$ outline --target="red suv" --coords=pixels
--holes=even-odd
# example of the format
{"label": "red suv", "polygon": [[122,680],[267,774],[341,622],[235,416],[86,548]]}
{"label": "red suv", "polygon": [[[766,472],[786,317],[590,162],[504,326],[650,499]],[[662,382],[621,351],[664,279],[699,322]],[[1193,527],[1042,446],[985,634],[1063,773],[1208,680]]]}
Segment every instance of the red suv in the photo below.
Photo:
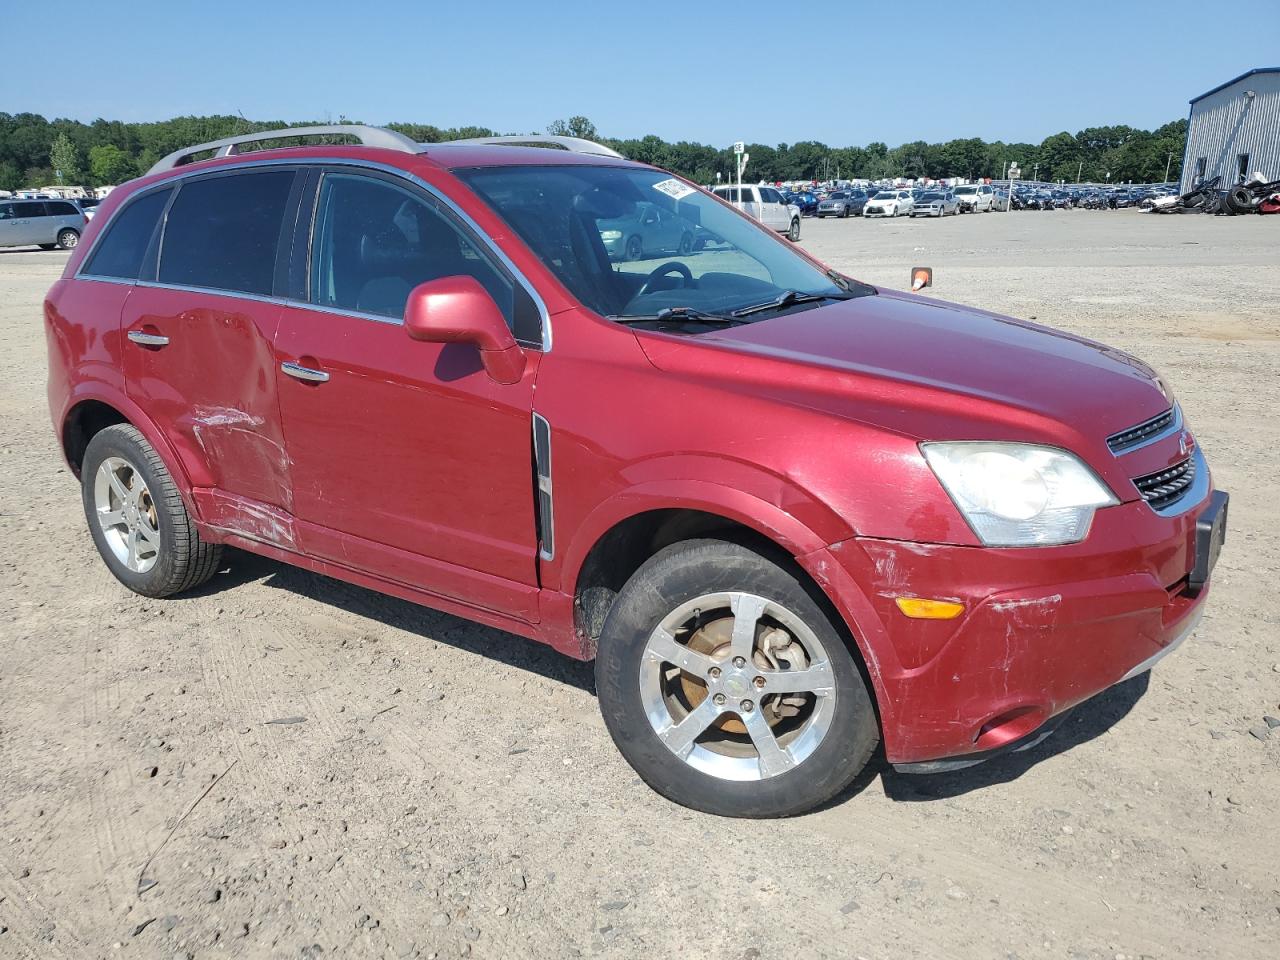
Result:
{"label": "red suv", "polygon": [[[920,772],[949,769],[1038,742],[1069,707],[1151,666],[1194,629],[1225,530],[1226,506],[1167,386],[1146,364],[1109,347],[1007,317],[867,285],[834,271],[693,184],[581,140],[416,144],[390,131],[348,126],[260,134],[181,150],[108,197],[45,302],[53,425],[81,487],[90,533],[110,571],[131,590],[156,598],[192,588],[214,573],[224,543],[518,633],[595,664],[599,705],[618,748],[648,784],[680,804],[725,815],[772,816],[801,812],[834,796],[864,767],[880,740],[893,766]],[[601,234],[645,204],[685,222],[697,243],[654,258],[615,263]],[[354,136],[361,144],[237,151],[245,141],[314,134]]]}

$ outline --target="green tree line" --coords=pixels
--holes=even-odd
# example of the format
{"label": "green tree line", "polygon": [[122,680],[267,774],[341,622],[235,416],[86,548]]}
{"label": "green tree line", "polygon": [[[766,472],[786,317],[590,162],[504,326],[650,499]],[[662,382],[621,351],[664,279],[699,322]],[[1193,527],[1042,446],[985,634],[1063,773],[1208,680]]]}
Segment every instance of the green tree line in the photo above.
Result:
{"label": "green tree line", "polygon": [[[749,143],[750,160],[745,177],[752,181],[942,177],[1001,178],[1011,161],[1019,163],[1024,179],[1104,182],[1153,182],[1179,178],[1187,121],[1178,120],[1149,131],[1122,125],[1089,128],[1073,134],[1064,131],[1045,138],[1040,144],[989,142],[976,137],[939,143],[913,142],[890,148],[883,142],[837,148],[814,140],[772,145]],[[234,135],[319,122],[251,121],[239,116],[179,117],[159,122],[129,123],[100,119],[87,123],[66,119],[49,120],[35,113],[0,114],[0,190],[61,184],[114,185],[145,172],[156,160],[181,147]],[[731,178],[735,162],[731,150],[689,141],[670,142],[651,134],[640,138],[618,139],[602,136],[588,118],[578,116],[551,123],[547,132],[600,140],[632,159],[668,169],[703,184]],[[486,127],[442,128],[427,124],[393,123],[386,125],[422,143],[496,134]]]}

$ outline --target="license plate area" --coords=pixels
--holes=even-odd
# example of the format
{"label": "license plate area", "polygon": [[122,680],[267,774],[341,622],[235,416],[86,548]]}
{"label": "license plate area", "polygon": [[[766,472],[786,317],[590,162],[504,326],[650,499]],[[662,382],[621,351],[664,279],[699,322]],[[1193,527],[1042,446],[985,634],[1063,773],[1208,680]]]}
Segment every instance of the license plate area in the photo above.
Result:
{"label": "license plate area", "polygon": [[1229,498],[1225,491],[1213,491],[1209,503],[1197,520],[1195,535],[1195,562],[1188,579],[1188,591],[1197,594],[1207,584],[1225,541]]}

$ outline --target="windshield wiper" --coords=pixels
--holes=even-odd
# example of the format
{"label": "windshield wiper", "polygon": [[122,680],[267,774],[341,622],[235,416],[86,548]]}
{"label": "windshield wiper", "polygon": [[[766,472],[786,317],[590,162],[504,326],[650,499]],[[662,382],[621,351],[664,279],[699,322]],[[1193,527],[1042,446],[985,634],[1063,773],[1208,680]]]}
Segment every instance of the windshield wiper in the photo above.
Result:
{"label": "windshield wiper", "polygon": [[712,324],[735,324],[739,322],[736,315],[724,315],[702,311],[696,308],[684,306],[677,306],[663,309],[654,314],[644,315],[618,315],[610,318],[617,322],[625,324],[640,322],[663,322],[688,320],[706,322]]}
{"label": "windshield wiper", "polygon": [[771,301],[742,308],[731,312],[730,316],[738,318],[766,310],[781,309],[795,304],[825,300],[843,300],[850,299],[852,295],[847,293],[837,294],[807,294],[792,290],[787,290]]}

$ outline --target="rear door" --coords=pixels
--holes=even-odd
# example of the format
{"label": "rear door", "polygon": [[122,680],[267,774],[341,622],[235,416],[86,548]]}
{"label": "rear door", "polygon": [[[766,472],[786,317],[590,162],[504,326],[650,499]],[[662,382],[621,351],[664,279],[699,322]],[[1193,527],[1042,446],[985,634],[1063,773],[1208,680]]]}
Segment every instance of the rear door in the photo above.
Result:
{"label": "rear door", "polygon": [[294,547],[289,467],[280,430],[272,341],[282,308],[275,295],[284,264],[279,253],[282,236],[291,239],[301,179],[293,168],[267,165],[183,179],[169,200],[156,257],[151,257],[122,310],[126,383],[129,394],[173,442],[191,479],[195,498],[203,519],[224,530],[290,549]]}
{"label": "rear door", "polygon": [[[327,169],[316,186],[312,230],[295,241],[294,296],[310,305],[287,304],[277,336],[276,374],[294,490],[294,507],[306,552],[480,607],[536,621],[538,536],[534,508],[532,448],[532,399],[542,324],[533,300],[443,199],[398,177],[350,168]],[[458,275],[474,276],[497,302],[530,359],[523,379],[512,386],[496,383],[483,369],[475,345],[426,343],[409,339],[403,327],[403,309],[411,288],[429,280]]]}

